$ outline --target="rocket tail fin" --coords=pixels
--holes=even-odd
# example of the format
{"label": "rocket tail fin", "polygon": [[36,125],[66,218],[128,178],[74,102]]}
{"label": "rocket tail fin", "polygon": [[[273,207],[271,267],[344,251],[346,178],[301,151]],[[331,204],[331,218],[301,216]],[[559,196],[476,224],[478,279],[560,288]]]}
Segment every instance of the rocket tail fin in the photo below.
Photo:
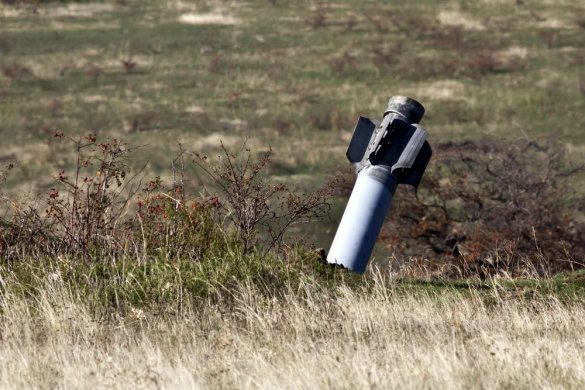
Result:
{"label": "rocket tail fin", "polygon": [[428,142],[424,141],[417,156],[412,164],[410,168],[398,168],[393,171],[393,173],[396,177],[399,184],[409,184],[417,188],[424,174],[426,168],[432,156],[432,150]]}
{"label": "rocket tail fin", "polygon": [[346,155],[348,159],[351,163],[359,163],[363,158],[377,125],[376,122],[368,118],[360,116],[353,133]]}

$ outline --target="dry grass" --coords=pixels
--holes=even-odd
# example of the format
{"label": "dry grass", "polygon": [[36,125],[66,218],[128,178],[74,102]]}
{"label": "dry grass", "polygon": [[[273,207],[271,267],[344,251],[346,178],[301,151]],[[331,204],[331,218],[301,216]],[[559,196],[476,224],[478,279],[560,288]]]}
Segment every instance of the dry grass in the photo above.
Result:
{"label": "dry grass", "polygon": [[234,25],[240,22],[232,16],[218,13],[203,14],[187,13],[188,14],[183,14],[179,17],[179,21],[183,23],[195,25]]}
{"label": "dry grass", "polygon": [[465,15],[459,12],[455,11],[441,11],[437,17],[439,21],[442,25],[448,26],[452,26],[461,27],[466,30],[474,30],[481,31],[485,29],[485,26],[479,21],[472,19],[469,15]]}
{"label": "dry grass", "polygon": [[176,316],[160,315],[137,309],[102,321],[91,302],[83,302],[56,277],[46,283],[35,299],[16,298],[10,276],[4,275],[0,281],[3,288],[0,297],[0,388],[7,388],[231,388],[503,388],[582,388],[585,383],[585,364],[582,353],[585,343],[585,308],[581,303],[567,305],[552,297],[521,297],[499,288],[492,289],[488,298],[477,290],[401,293],[378,278],[371,281],[367,292],[341,286],[331,293],[309,279],[300,290],[290,291],[282,298],[267,297],[245,286],[225,296],[232,304],[205,303],[185,306]]}

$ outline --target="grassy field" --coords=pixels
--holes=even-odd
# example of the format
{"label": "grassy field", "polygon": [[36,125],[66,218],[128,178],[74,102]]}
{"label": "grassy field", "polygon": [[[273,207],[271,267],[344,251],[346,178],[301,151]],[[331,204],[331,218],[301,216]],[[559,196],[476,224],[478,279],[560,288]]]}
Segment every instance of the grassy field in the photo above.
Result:
{"label": "grassy field", "polygon": [[[432,146],[461,141],[498,142],[496,150],[514,153],[521,142],[550,140],[565,147],[564,156],[580,163],[585,143],[585,8],[579,1],[517,0],[387,2],[346,0],[318,1],[253,0],[243,1],[117,1],[88,2],[44,1],[10,5],[0,2],[0,167],[18,161],[4,182],[0,168],[1,213],[17,204],[13,225],[0,221],[0,388],[406,388],[581,388],[585,385],[583,271],[551,275],[536,264],[554,250],[553,258],[581,266],[583,260],[539,243],[533,227],[528,267],[519,267],[523,278],[512,278],[506,267],[468,280],[438,280],[424,262],[411,261],[392,270],[371,268],[363,278],[320,265],[314,246],[328,246],[344,201],[333,202],[332,218],[293,231],[298,238],[311,237],[309,246],[292,246],[263,255],[253,248],[246,252],[223,224],[213,225],[213,205],[194,202],[186,212],[165,193],[139,194],[153,210],[150,221],[139,215],[125,232],[100,230],[96,248],[70,249],[65,239],[35,233],[38,221],[50,233],[51,220],[27,212],[29,203],[47,209],[48,196],[60,171],[72,172],[77,160],[75,144],[53,136],[57,131],[75,139],[91,132],[101,139],[119,138],[131,145],[128,176],[143,175],[145,184],[157,175],[172,184],[171,163],[180,150],[216,155],[222,143],[235,151],[245,142],[255,155],[273,148],[275,161],[268,171],[271,179],[311,190],[347,166],[345,151],[358,115],[380,118],[390,95],[409,95],[428,109],[422,124],[429,130]],[[556,229],[577,236],[584,206],[550,220],[545,209],[534,209],[556,225],[542,232],[544,237]],[[455,148],[439,150],[429,168],[443,173],[466,170],[449,162],[478,152]],[[585,191],[582,177],[574,175],[547,193],[577,201]],[[209,181],[188,157],[184,168],[190,194],[203,192]],[[498,267],[471,238],[453,245],[480,258],[483,269]],[[521,169],[504,178],[516,197],[537,203],[515,179],[525,175]],[[455,179],[436,174],[433,181],[449,202]],[[424,218],[410,225],[415,231],[437,229]],[[500,225],[487,227],[499,237],[513,240]],[[536,153],[520,160],[537,170],[543,161],[525,161]],[[472,199],[477,183],[464,183]],[[495,261],[517,261],[512,255]],[[481,225],[475,242],[483,240]],[[383,234],[391,238],[393,224]],[[503,256],[516,247],[504,247]]]}
{"label": "grassy field", "polygon": [[283,289],[280,298],[263,293],[252,285],[244,283],[209,300],[198,301],[187,295],[160,311],[139,307],[129,307],[126,314],[96,315],[96,307],[104,308],[102,303],[82,295],[65,280],[57,276],[37,281],[35,293],[25,298],[17,291],[20,282],[5,273],[1,282],[11,286],[0,291],[0,388],[378,388],[581,388],[585,382],[585,363],[583,359],[585,317],[583,295],[583,274],[564,276],[548,281],[518,281],[494,280],[483,283],[449,283],[400,280],[383,273],[374,274],[356,288],[342,283],[328,290],[317,279],[305,278],[301,284]]}
{"label": "grassy field", "polygon": [[0,6],[0,135],[3,139],[0,160],[19,159],[19,171],[11,177],[7,188],[37,192],[50,186],[52,175],[70,162],[72,147],[57,144],[50,138],[56,128],[72,136],[92,132],[103,137],[118,136],[132,145],[148,145],[136,160],[136,168],[148,160],[148,173],[167,173],[178,140],[193,152],[217,149],[219,140],[234,147],[245,139],[257,150],[275,148],[280,175],[316,181],[345,164],[344,151],[358,115],[380,116],[390,95],[404,94],[418,99],[428,108],[425,123],[434,142],[491,136],[511,141],[522,138],[555,137],[581,151],[584,120],[585,9],[577,1],[517,3],[513,1],[386,3],[371,1],[294,2],[261,0],[239,2],[211,1],[142,1],[65,4],[56,2],[36,8]]}

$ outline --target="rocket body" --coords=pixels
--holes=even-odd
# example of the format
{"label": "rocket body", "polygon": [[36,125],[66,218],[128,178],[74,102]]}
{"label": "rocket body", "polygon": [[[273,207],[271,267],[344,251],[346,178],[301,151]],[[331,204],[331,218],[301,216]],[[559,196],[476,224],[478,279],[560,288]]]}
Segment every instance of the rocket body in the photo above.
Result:
{"label": "rocket body", "polygon": [[[362,170],[359,174],[327,257],[329,263],[339,264],[352,271],[360,273],[364,272],[378,236],[384,222],[385,216],[391,205],[392,199],[396,186],[396,180],[389,170],[376,167],[370,167]],[[376,175],[372,175],[372,170],[377,170]]]}
{"label": "rocket body", "polygon": [[354,272],[364,273],[387,213],[390,208],[395,190],[398,184],[408,184],[418,186],[432,154],[430,146],[426,140],[427,132],[417,124],[425,112],[421,104],[412,99],[400,96],[390,98],[387,109],[381,122],[362,117],[358,121],[346,155],[356,169],[357,179],[327,257],[327,263],[340,265]]}

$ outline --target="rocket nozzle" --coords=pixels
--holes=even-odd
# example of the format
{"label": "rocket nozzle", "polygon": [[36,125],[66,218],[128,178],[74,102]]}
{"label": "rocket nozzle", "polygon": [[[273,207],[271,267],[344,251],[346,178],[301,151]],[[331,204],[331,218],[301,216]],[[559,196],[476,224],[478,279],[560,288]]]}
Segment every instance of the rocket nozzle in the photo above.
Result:
{"label": "rocket nozzle", "polygon": [[421,103],[411,98],[403,96],[394,96],[389,99],[387,108],[384,113],[384,117],[385,116],[390,113],[395,113],[400,115],[405,118],[408,123],[416,124],[420,122],[424,116],[425,110]]}

